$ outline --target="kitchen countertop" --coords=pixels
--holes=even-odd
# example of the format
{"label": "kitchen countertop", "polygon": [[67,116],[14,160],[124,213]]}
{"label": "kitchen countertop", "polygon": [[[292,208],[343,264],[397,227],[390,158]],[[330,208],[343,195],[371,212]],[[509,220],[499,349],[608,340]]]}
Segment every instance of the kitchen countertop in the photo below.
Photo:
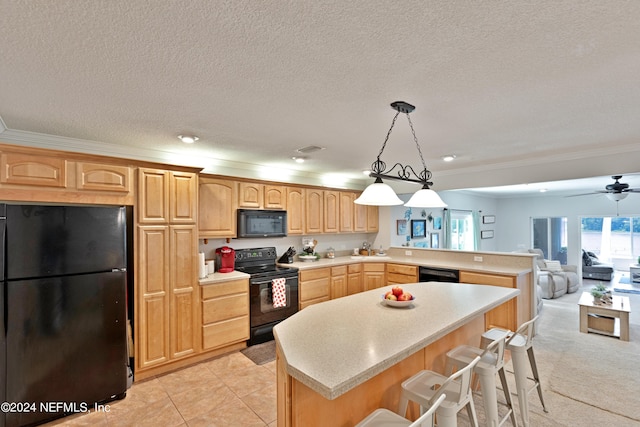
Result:
{"label": "kitchen countertop", "polygon": [[217,272],[210,274],[205,278],[199,279],[199,285],[205,285],[232,280],[242,279],[247,278],[247,279],[251,276],[245,273],[239,272],[234,270],[234,271],[227,273],[223,273]]}
{"label": "kitchen countertop", "polygon": [[531,272],[531,269],[507,267],[493,264],[484,264],[476,262],[451,262],[414,257],[384,256],[372,255],[374,256],[343,256],[332,259],[326,258],[321,258],[316,261],[297,261],[291,264],[277,264],[282,266],[295,267],[301,270],[324,267],[330,267],[351,264],[361,262],[387,262],[428,267],[446,268],[476,272],[480,272],[511,275],[515,276]]}
{"label": "kitchen countertop", "polygon": [[520,290],[495,286],[430,282],[428,287],[423,284],[406,284],[401,287],[415,296],[415,302],[409,308],[394,308],[385,305],[381,297],[391,286],[376,289],[310,306],[292,316],[275,326],[274,334],[288,374],[327,399],[334,399],[458,328],[479,314],[484,313],[517,296]]}

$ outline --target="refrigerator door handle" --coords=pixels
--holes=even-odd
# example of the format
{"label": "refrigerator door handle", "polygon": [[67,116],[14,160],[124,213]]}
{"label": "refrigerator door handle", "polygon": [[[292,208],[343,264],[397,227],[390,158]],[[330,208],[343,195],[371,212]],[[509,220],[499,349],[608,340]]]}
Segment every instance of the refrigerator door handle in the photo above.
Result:
{"label": "refrigerator door handle", "polygon": [[125,272],[128,270],[125,268],[112,268],[111,272]]}

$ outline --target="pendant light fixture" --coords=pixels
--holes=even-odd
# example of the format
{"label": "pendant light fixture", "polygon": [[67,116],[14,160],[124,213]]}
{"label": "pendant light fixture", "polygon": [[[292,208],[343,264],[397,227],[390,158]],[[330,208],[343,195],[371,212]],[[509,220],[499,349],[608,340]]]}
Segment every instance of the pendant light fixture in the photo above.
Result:
{"label": "pendant light fixture", "polygon": [[[375,182],[367,187],[358,199],[353,202],[363,205],[388,206],[399,205],[404,202],[399,198],[391,187],[383,182],[382,178],[418,183],[422,185],[422,189],[413,194],[409,201],[403,205],[408,207],[441,208],[447,207],[437,193],[429,188],[434,184],[430,181],[432,174],[427,168],[409,115],[416,107],[403,101],[396,101],[391,104],[392,108],[397,111],[394,117],[381,149],[376,160],[372,163],[370,177],[376,177]],[[410,165],[404,165],[397,163],[388,170],[385,163],[381,158],[395,123],[400,113],[404,113],[408,120],[423,168],[420,172],[416,173]],[[398,167],[396,174],[392,172]]]}

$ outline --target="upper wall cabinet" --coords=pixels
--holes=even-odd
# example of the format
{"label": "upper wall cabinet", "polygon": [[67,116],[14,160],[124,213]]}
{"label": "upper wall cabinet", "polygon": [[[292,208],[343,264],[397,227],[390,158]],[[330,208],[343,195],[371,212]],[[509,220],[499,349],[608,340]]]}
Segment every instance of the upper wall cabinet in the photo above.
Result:
{"label": "upper wall cabinet", "polygon": [[286,187],[287,200],[287,218],[288,234],[293,235],[297,235],[304,234],[305,230],[305,189],[298,187]]}
{"label": "upper wall cabinet", "polygon": [[43,154],[43,150],[21,147],[12,149],[0,145],[0,187],[3,193],[3,200],[72,203],[134,205],[135,191],[133,183],[133,167],[126,164],[104,163],[99,156],[78,155],[74,157],[72,153],[59,153],[51,150],[51,155]]}
{"label": "upper wall cabinet", "polygon": [[354,232],[355,209],[354,207],[355,193],[351,192],[340,192],[340,201],[339,212],[340,216],[339,221],[340,232]]}
{"label": "upper wall cabinet", "polygon": [[188,172],[179,172],[156,169],[140,168],[139,175],[138,222],[146,224],[162,223],[181,224],[194,224],[196,220],[197,194],[197,174]]}
{"label": "upper wall cabinet", "polygon": [[287,203],[286,202],[286,188],[283,186],[256,183],[244,182],[240,182],[238,185],[238,208],[274,209],[281,210],[286,210]]}
{"label": "upper wall cabinet", "polygon": [[231,238],[236,236],[236,223],[237,197],[236,182],[222,179],[205,177],[201,176],[199,182],[199,210],[198,214],[199,226],[199,238],[205,238],[224,237]]}
{"label": "upper wall cabinet", "polygon": [[324,192],[325,191],[311,188],[307,188],[305,191],[305,232],[309,234],[319,234],[324,232]]}
{"label": "upper wall cabinet", "polygon": [[340,191],[324,191],[324,233],[337,233],[340,229]]}

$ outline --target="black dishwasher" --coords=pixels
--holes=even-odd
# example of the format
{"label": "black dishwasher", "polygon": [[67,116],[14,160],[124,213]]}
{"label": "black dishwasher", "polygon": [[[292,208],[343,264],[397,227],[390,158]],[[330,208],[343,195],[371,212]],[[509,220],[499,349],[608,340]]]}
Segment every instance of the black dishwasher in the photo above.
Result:
{"label": "black dishwasher", "polygon": [[427,282],[431,281],[440,282],[452,282],[459,283],[459,270],[451,269],[440,268],[426,267],[419,267],[419,282]]}

